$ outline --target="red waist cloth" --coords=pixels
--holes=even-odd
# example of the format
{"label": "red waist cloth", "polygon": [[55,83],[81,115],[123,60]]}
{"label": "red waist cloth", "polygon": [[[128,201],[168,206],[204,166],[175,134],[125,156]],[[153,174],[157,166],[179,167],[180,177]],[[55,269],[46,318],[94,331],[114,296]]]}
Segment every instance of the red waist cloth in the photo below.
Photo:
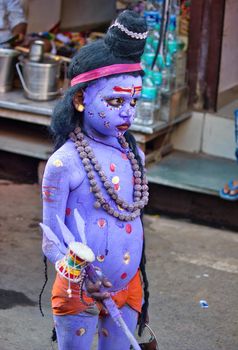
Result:
{"label": "red waist cloth", "polygon": [[[73,297],[69,298],[67,293],[68,285],[68,280],[58,274],[57,275],[53,286],[52,293],[52,309],[54,315],[71,315],[78,314],[87,310],[88,307],[81,302],[79,296],[79,285],[75,283],[71,283],[72,296]],[[112,293],[112,298],[115,302],[119,309],[126,304],[127,304],[136,311],[141,312],[142,300],[142,286],[139,269],[136,274],[129,283],[126,288],[118,292]],[[89,297],[83,292],[83,299],[88,303],[93,302],[93,299]],[[101,310],[103,306],[99,303],[97,303],[98,309]]]}

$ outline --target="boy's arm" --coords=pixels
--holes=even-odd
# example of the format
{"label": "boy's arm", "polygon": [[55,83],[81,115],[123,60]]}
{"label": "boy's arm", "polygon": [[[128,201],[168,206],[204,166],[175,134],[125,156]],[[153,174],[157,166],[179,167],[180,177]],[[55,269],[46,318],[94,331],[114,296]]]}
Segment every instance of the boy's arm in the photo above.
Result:
{"label": "boy's arm", "polygon": [[[70,181],[69,177],[70,171],[70,167],[69,162],[65,156],[58,154],[52,156],[48,161],[45,170],[43,178],[42,189],[43,211],[43,223],[49,227],[54,233],[58,238],[62,245],[64,245],[64,239],[61,232],[57,219],[56,214],[64,223],[65,217],[66,207],[70,189]],[[53,263],[63,257],[63,253],[54,245],[49,241],[44,233],[43,234],[42,249],[46,257]]]}

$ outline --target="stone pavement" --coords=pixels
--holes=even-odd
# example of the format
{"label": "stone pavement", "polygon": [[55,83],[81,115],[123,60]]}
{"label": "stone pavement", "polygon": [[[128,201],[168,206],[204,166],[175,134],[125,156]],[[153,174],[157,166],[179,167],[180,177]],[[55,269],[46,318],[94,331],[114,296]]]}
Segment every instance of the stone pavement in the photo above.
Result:
{"label": "stone pavement", "polygon": [[[196,225],[185,221],[168,219],[157,216],[145,216],[145,229],[147,241],[147,267],[150,284],[150,323],[158,337],[160,350],[238,350],[238,344],[238,237],[237,233]],[[1,274],[0,285],[0,350],[49,350],[53,348],[50,339],[52,323],[50,307],[50,289],[53,279],[54,269],[49,267],[49,281],[42,301],[45,317],[41,317],[38,307],[38,295],[44,281],[44,269],[41,252],[41,233],[38,226],[41,216],[41,207],[39,189],[37,185],[17,185],[0,181],[0,269]],[[200,308],[199,300],[206,300],[209,308]]]}

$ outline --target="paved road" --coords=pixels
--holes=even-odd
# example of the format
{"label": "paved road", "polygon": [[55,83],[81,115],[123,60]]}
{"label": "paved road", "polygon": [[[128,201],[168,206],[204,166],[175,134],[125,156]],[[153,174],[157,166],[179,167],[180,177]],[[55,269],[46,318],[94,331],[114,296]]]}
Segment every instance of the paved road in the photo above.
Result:
{"label": "paved road", "polygon": [[[147,267],[150,283],[151,300],[150,309],[150,318],[151,324],[158,335],[160,350],[238,350],[238,344],[238,235],[233,232],[219,230],[197,225],[184,221],[173,220],[156,216],[145,216],[145,228],[147,240]],[[0,269],[1,273],[0,286],[0,350],[48,350],[52,349],[50,337],[52,322],[49,299],[54,270],[49,268],[49,281],[43,299],[43,309],[46,317],[41,317],[37,304],[39,292],[44,280],[44,270],[41,253],[41,235],[38,225],[41,216],[40,195],[37,185],[19,185],[7,184],[3,180],[0,184]],[[206,309],[201,308],[199,302],[203,298],[210,306]]]}

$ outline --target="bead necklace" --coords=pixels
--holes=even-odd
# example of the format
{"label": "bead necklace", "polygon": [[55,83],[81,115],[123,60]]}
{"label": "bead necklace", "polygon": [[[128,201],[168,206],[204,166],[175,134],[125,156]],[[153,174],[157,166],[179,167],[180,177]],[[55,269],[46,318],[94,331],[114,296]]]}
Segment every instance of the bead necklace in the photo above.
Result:
{"label": "bead necklace", "polygon": [[[129,148],[129,146],[123,135],[118,138],[119,143],[123,149],[128,150],[127,155],[132,167],[134,179],[133,203],[128,203],[119,196],[103,171],[101,166],[96,158],[92,148],[84,137],[84,135],[80,127],[77,127],[70,135],[71,140],[73,141],[81,159],[94,195],[96,200],[94,204],[94,208],[102,208],[110,215],[115,217],[122,221],[129,221],[133,220],[140,215],[140,212],[148,202],[149,193],[148,192],[148,182],[145,175],[142,176],[141,172],[139,170],[139,166],[134,154]],[[95,172],[97,173],[106,191],[109,196],[119,208],[121,208],[128,213],[123,214],[113,208],[104,197],[95,177]]]}

